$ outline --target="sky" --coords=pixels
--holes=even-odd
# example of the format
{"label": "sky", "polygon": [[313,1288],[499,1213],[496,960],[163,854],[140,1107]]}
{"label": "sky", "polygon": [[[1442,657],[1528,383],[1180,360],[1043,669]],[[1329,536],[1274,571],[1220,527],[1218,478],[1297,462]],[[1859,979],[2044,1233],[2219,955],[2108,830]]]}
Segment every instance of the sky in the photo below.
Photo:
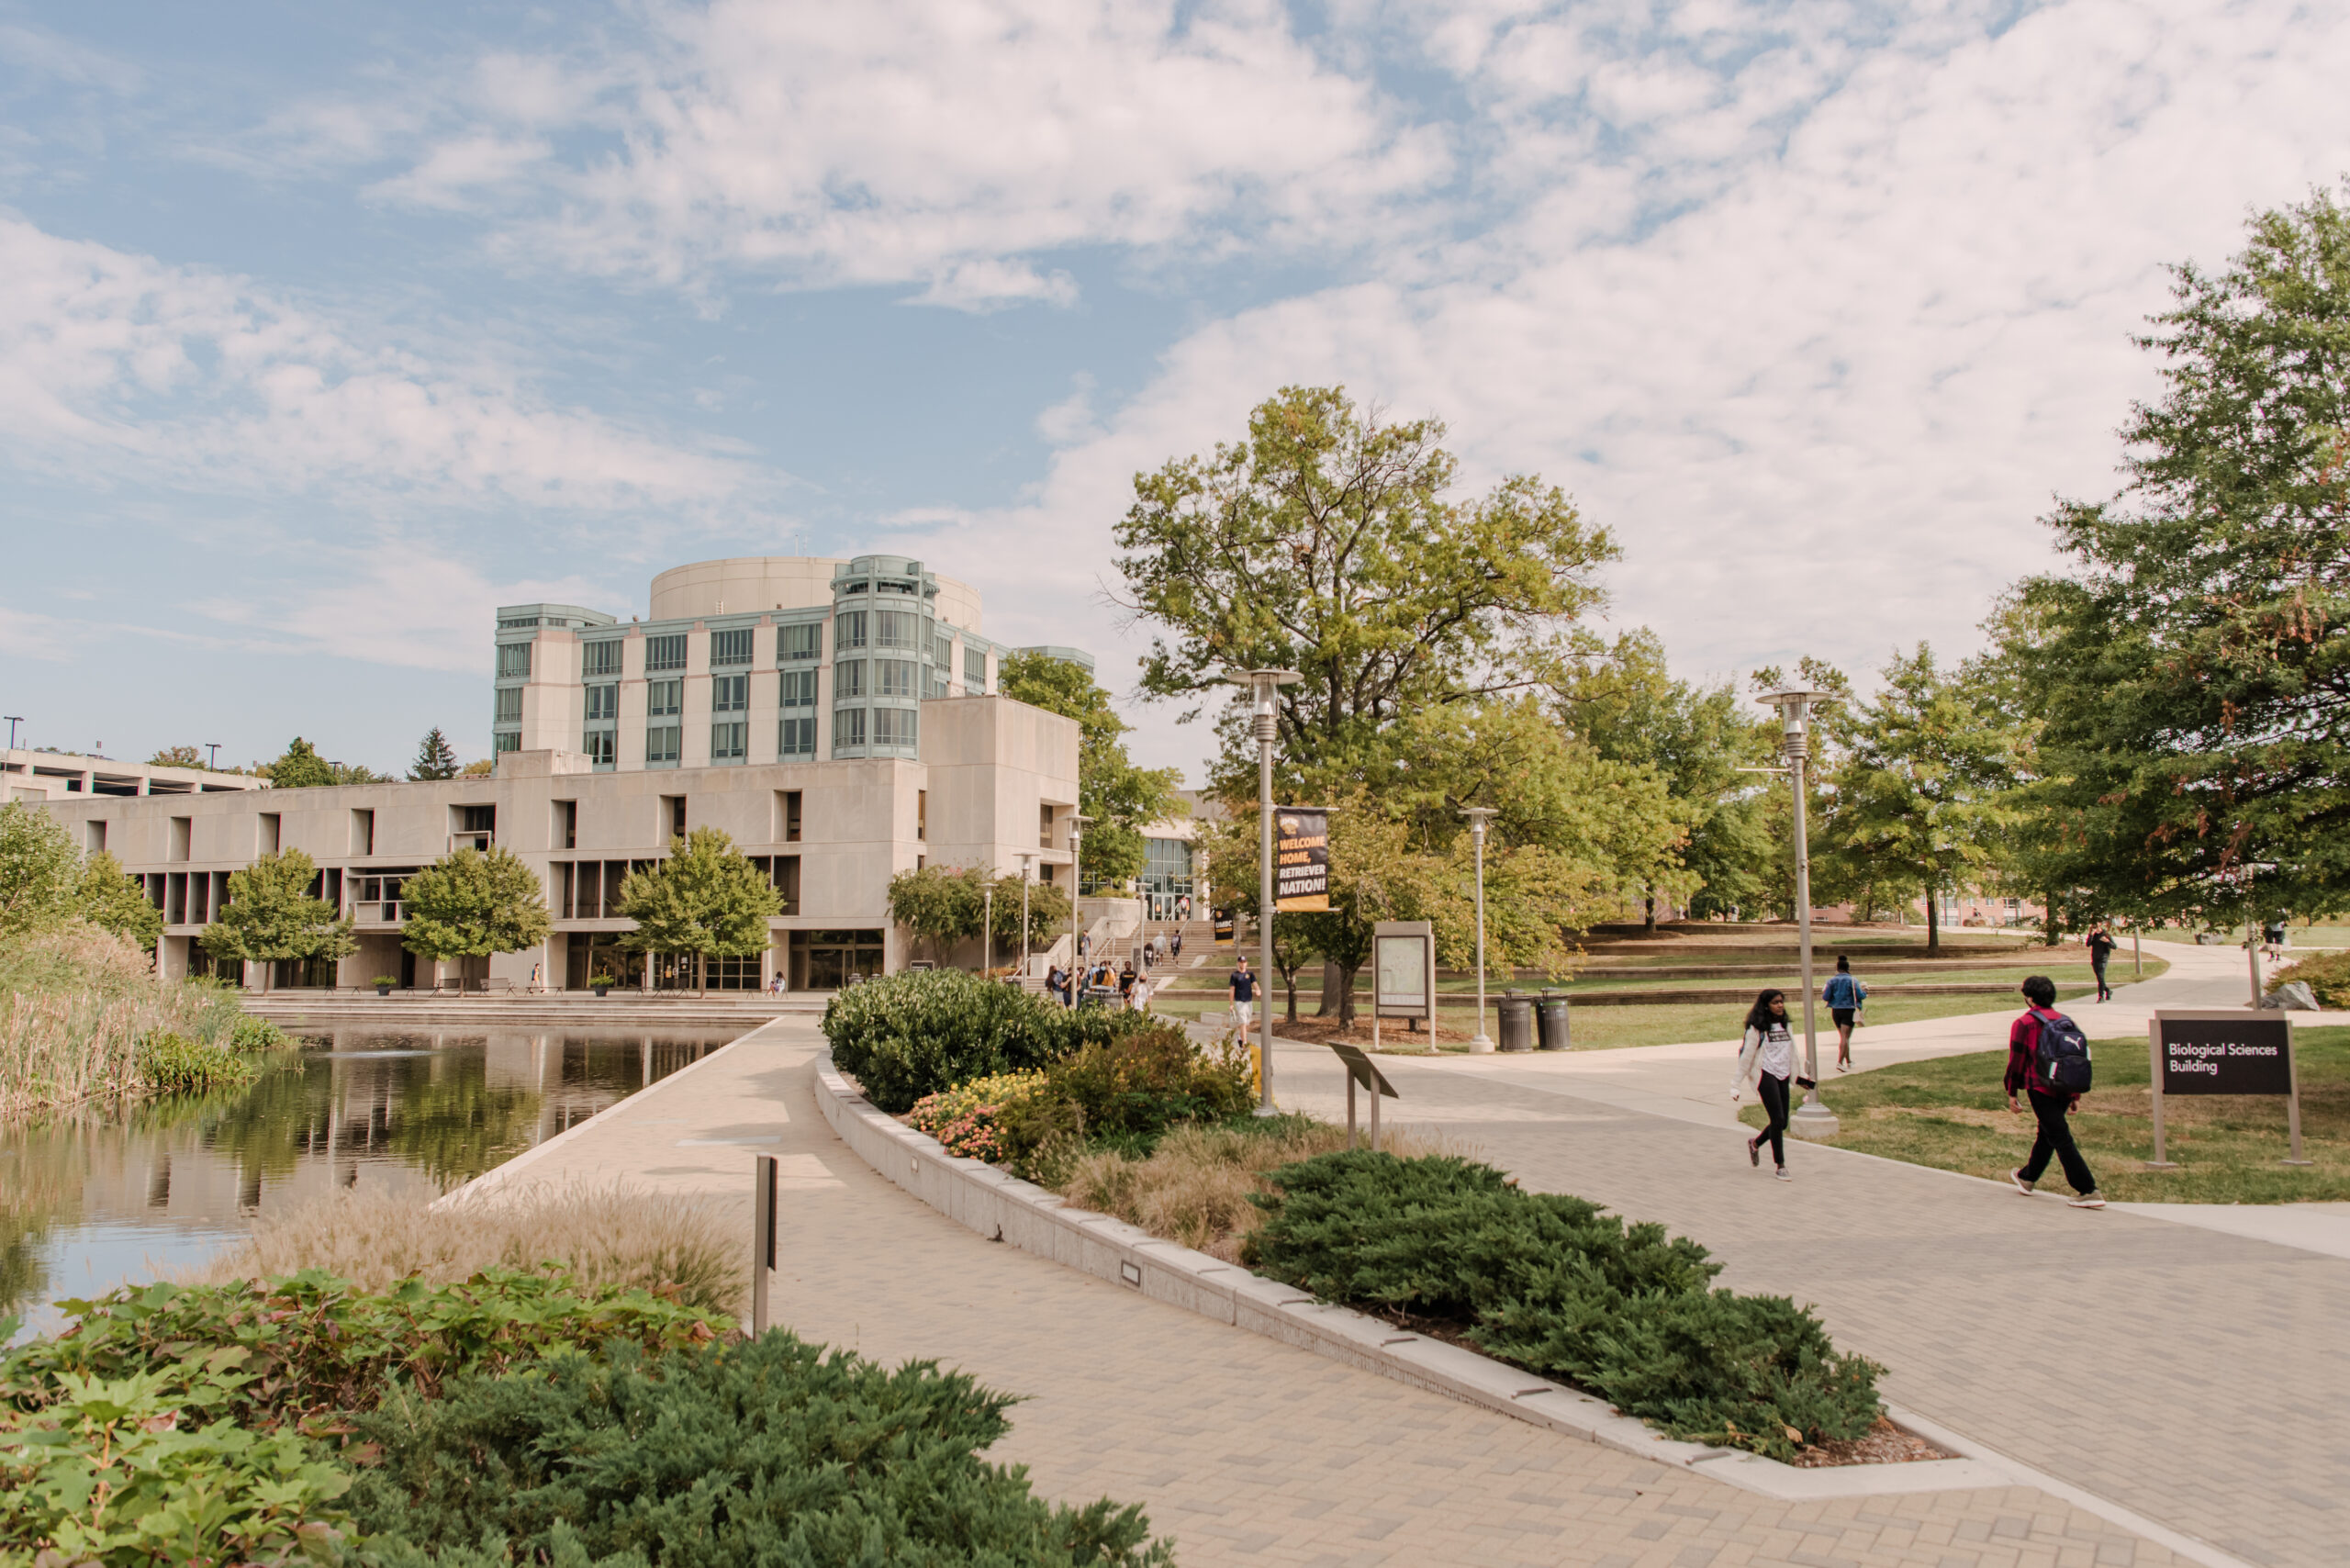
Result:
{"label": "sky", "polygon": [[[2253,211],[2301,199],[2350,170],[2350,7],[2262,0],[1875,5],[1852,0],[1388,4],[1042,0],[688,5],[0,4],[0,699],[24,742],[137,758],[167,745],[219,743],[224,760],[274,756],[297,732],[334,759],[403,769],[429,725],[485,754],[494,606],[548,599],[642,614],[655,571],[722,554],[903,552],[983,591],[990,636],[1088,647],[1123,700],[1151,633],[1119,609],[1111,535],[1138,473],[1240,435],[1248,409],[1284,385],[1335,384],[1398,418],[1441,417],[1471,496],[1510,473],[1539,473],[1619,541],[1606,622],[1657,630],[1679,675],[1717,681],[1809,653],[1863,677],[1918,639],[1961,655],[2004,584],[2054,564],[2039,521],[2055,497],[2110,493],[2128,405],[2157,386],[2141,333],[2180,262],[2223,264]],[[1137,757],[1198,776],[1213,739],[1168,705],[1128,702]]]}

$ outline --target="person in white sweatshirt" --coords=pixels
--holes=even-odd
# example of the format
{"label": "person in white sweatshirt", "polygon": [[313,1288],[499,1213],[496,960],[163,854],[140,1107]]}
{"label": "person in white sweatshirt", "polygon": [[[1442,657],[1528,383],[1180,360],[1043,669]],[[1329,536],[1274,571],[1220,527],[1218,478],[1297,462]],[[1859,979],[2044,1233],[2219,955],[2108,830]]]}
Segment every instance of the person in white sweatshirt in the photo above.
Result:
{"label": "person in white sweatshirt", "polygon": [[1759,1168],[1760,1148],[1766,1138],[1773,1151],[1777,1179],[1790,1180],[1785,1159],[1785,1133],[1789,1124],[1791,1088],[1796,1059],[1783,991],[1770,988],[1759,995],[1747,1017],[1732,1095],[1733,1103],[1741,1098],[1750,1078],[1754,1080],[1768,1122],[1764,1129],[1747,1141],[1750,1162]]}

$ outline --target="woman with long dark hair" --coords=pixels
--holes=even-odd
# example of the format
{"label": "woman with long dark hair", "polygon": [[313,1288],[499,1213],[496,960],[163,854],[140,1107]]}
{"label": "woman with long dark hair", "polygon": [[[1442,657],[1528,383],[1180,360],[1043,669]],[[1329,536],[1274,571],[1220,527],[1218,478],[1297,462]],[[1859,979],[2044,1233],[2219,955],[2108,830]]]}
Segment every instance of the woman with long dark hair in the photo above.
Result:
{"label": "woman with long dark hair", "polygon": [[1768,988],[1759,994],[1746,1019],[1732,1099],[1740,1099],[1751,1076],[1756,1080],[1759,1097],[1768,1119],[1765,1128],[1747,1141],[1750,1162],[1759,1168],[1760,1148],[1767,1138],[1774,1155],[1776,1178],[1790,1180],[1785,1159],[1785,1135],[1789,1123],[1791,1088],[1796,1058],[1783,991]]}

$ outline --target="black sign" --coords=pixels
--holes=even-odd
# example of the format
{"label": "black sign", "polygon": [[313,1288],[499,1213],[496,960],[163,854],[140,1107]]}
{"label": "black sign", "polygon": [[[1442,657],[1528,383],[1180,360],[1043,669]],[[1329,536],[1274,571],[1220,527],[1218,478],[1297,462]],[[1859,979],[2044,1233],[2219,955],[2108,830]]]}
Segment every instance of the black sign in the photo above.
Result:
{"label": "black sign", "polygon": [[2288,1095],[2293,1092],[2288,1024],[2282,1016],[2247,1016],[2231,1020],[2158,1018],[2164,1094]]}
{"label": "black sign", "polygon": [[1274,822],[1276,911],[1283,913],[1323,912],[1329,909],[1327,811],[1316,808],[1277,808]]}

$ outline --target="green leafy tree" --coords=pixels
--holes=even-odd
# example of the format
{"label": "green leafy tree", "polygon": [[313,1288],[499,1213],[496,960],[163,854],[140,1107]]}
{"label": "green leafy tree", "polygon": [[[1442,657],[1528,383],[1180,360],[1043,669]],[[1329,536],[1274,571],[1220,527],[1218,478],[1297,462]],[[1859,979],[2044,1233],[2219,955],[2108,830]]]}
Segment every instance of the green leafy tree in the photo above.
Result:
{"label": "green leafy tree", "polygon": [[637,924],[621,941],[621,946],[634,952],[694,956],[697,961],[698,991],[707,992],[707,960],[711,957],[749,957],[764,951],[771,943],[769,921],[781,912],[783,899],[767,876],[733,847],[732,837],[719,829],[702,827],[672,840],[670,856],[647,869],[633,871],[622,881],[617,904],[618,914]]}
{"label": "green leafy tree", "polygon": [[32,934],[60,925],[73,917],[84,868],[66,827],[45,809],[15,801],[0,807],[0,941]]}
{"label": "green leafy tree", "polygon": [[320,757],[313,746],[300,736],[296,736],[284,755],[263,769],[274,788],[285,789],[330,786],[336,782],[331,766]]}
{"label": "green leafy tree", "polygon": [[525,861],[502,846],[492,844],[486,851],[465,846],[407,878],[401,889],[404,946],[421,957],[433,961],[520,952],[543,943],[553,928],[539,876]]}
{"label": "green leafy tree", "polygon": [[939,866],[927,866],[896,874],[888,886],[888,900],[892,921],[916,940],[929,944],[933,961],[944,965],[954,944],[979,934],[982,924],[981,884],[978,871]]}
{"label": "green leafy tree", "polygon": [[[341,917],[334,905],[312,893],[319,879],[314,860],[297,848],[263,855],[246,868],[229,875],[227,902],[197,941],[214,957],[273,965],[276,961],[319,958],[342,958],[357,949],[352,921]],[[270,971],[264,969],[264,990]]]}
{"label": "green leafy tree", "polygon": [[162,914],[148,898],[143,881],[124,872],[118,861],[109,853],[102,850],[92,854],[83,865],[75,899],[75,911],[83,919],[122,936],[151,953],[161,936]]}
{"label": "green leafy tree", "polygon": [[2134,406],[2123,428],[2125,487],[2107,501],[2064,501],[2047,521],[2074,568],[2020,584],[2002,650],[2037,723],[2030,797],[2034,814],[2032,874],[2056,902],[2213,925],[2284,911],[2310,917],[2350,907],[2350,214],[2330,193],[2253,218],[2246,248],[2216,274],[2188,263],[2173,269],[2173,302],[2138,342],[2160,356],[2161,397]]}
{"label": "green leafy tree", "polygon": [[1134,765],[1123,739],[1130,728],[1113,709],[1110,695],[1080,665],[1046,654],[1027,651],[1004,657],[999,668],[999,690],[1005,696],[1078,721],[1080,730],[1079,811],[1093,820],[1085,831],[1080,852],[1085,880],[1115,885],[1141,874],[1147,855],[1141,828],[1178,809],[1178,770],[1147,769]]}
{"label": "green leafy tree", "polygon": [[160,748],[148,760],[148,766],[186,768],[200,768],[205,766],[202,751],[193,745],[178,745]]}
{"label": "green leafy tree", "polygon": [[397,782],[395,776],[378,772],[364,765],[349,765],[338,762],[330,762],[329,767],[331,782],[337,786]]}
{"label": "green leafy tree", "polygon": [[[1027,951],[1048,942],[1069,928],[1072,912],[1070,897],[1060,886],[1030,879],[1027,884]],[[1022,878],[1016,874],[1008,874],[995,878],[991,928],[998,959],[1021,957]]]}
{"label": "green leafy tree", "polygon": [[418,754],[408,771],[408,778],[418,781],[441,780],[457,777],[459,765],[453,748],[441,729],[434,725],[420,742]]}
{"label": "green leafy tree", "polygon": [[458,776],[467,778],[486,778],[494,776],[496,769],[495,757],[485,757],[467,764],[461,769]]}
{"label": "green leafy tree", "polygon": [[1846,863],[1845,879],[1906,899],[1913,891],[1926,899],[1929,951],[1939,951],[1939,892],[1987,880],[1999,857],[2010,817],[2005,797],[2016,781],[2019,736],[1967,672],[1938,669],[1931,649],[1922,643],[1909,655],[1897,655],[1882,672],[1883,684],[1875,697],[1858,705],[1842,729],[1845,751],[1834,778],[1837,805],[1823,848]]}
{"label": "green leafy tree", "polygon": [[[1227,666],[1292,667],[1304,678],[1281,691],[1278,714],[1284,755],[1298,767],[1326,781],[1361,772],[1387,724],[1424,706],[1543,684],[1572,643],[1572,619],[1602,599],[1593,573],[1618,552],[1606,532],[1585,524],[1565,495],[1531,476],[1513,476],[1473,500],[1453,495],[1458,463],[1439,443],[1445,428],[1434,419],[1391,424],[1337,388],[1288,387],[1252,411],[1245,439],[1136,476],[1135,502],[1114,532],[1130,605],[1163,630],[1145,665],[1142,690],[1159,699],[1188,697],[1212,689]],[[1239,724],[1226,722],[1219,792],[1245,785],[1254,755]]]}

